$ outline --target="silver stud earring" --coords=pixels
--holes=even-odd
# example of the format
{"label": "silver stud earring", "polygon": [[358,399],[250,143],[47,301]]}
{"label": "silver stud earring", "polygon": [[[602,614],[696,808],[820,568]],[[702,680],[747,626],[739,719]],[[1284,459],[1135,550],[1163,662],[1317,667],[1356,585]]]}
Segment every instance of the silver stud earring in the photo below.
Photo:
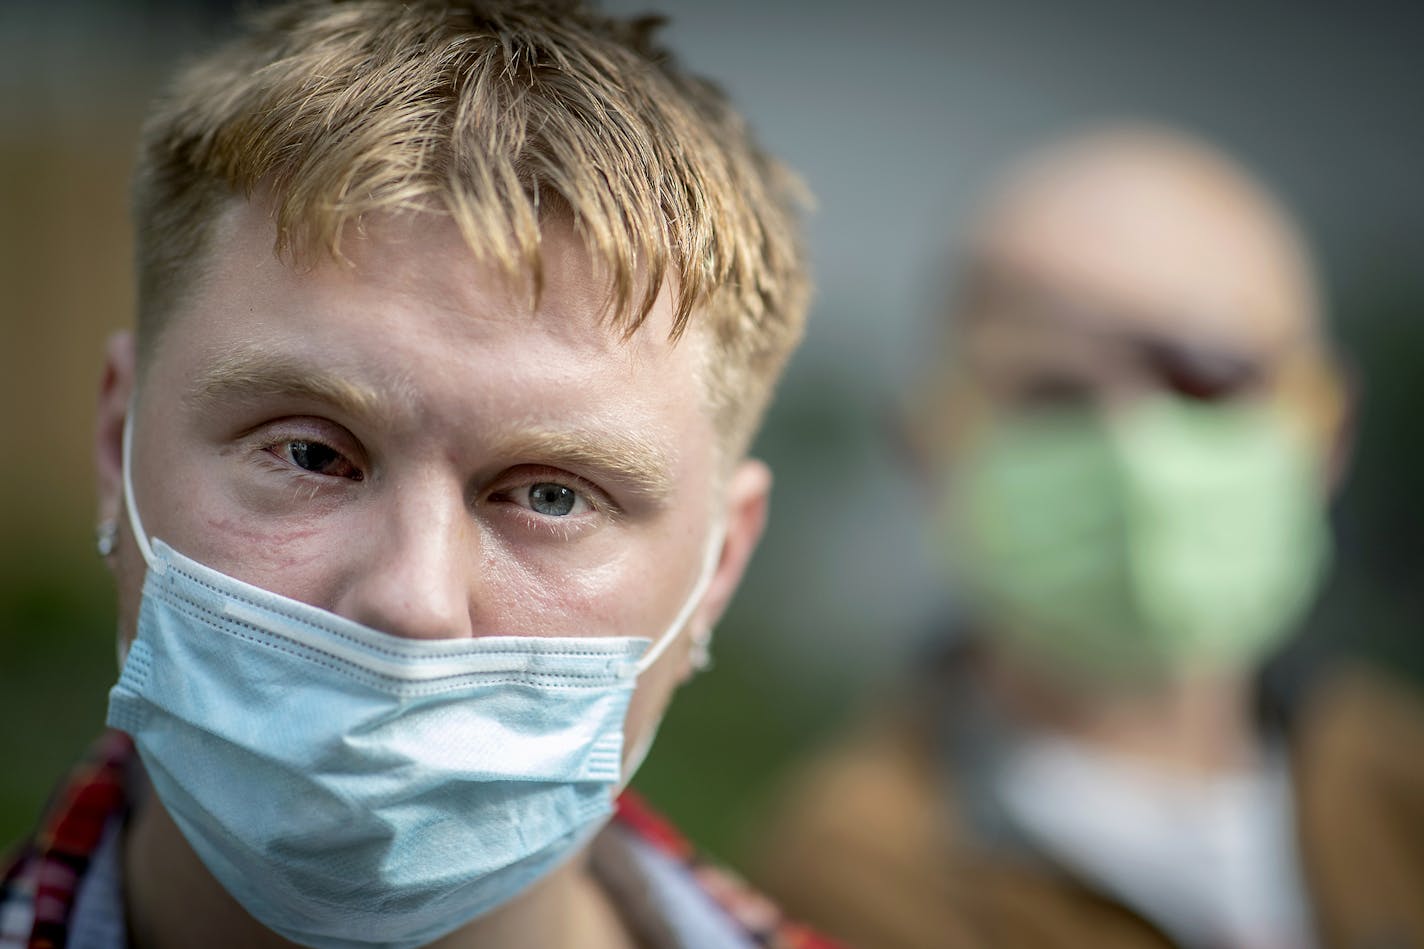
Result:
{"label": "silver stud earring", "polygon": [[710,652],[710,635],[706,636],[696,637],[692,640],[689,656],[690,665],[693,670],[699,672],[707,670],[712,664]]}
{"label": "silver stud earring", "polygon": [[105,520],[96,527],[95,537],[97,554],[102,558],[106,558],[112,555],[116,547],[117,529],[117,523],[113,520]]}

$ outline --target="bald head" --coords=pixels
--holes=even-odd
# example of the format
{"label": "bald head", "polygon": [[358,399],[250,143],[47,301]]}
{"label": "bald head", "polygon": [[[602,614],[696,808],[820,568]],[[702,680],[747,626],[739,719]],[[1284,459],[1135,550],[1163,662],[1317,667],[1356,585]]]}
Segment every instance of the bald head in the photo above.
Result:
{"label": "bald head", "polygon": [[910,411],[917,441],[950,444],[980,416],[1047,405],[1127,405],[1146,395],[1165,393],[1197,400],[1284,399],[1327,453],[1341,430],[1345,392],[1322,324],[1320,295],[1305,243],[1288,213],[1247,171],[1213,147],[1166,129],[1121,126],[1084,135],[1040,151],[1015,166],[982,208],[969,237],[965,286],[949,314],[950,348],[932,368]]}
{"label": "bald head", "polygon": [[1149,128],[1119,128],[1090,134],[1041,151],[1017,167],[982,213],[971,241],[975,260],[993,270],[1100,303],[1105,310],[1144,322],[1143,329],[1180,333],[1214,343],[1270,349],[1293,340],[1314,339],[1319,332],[1319,296],[1304,243],[1283,208],[1247,172],[1217,150],[1173,132]]}

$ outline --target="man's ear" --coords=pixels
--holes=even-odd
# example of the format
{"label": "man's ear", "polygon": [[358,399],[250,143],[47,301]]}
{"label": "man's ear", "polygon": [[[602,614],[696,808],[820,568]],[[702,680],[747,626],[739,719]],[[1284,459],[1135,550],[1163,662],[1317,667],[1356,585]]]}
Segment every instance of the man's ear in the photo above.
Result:
{"label": "man's ear", "polygon": [[1334,378],[1332,426],[1327,447],[1327,486],[1332,499],[1338,495],[1354,462],[1360,395],[1360,377],[1351,364],[1337,356],[1332,374]]}
{"label": "man's ear", "polygon": [[696,655],[707,647],[713,629],[724,613],[741,581],[742,577],[762,535],[767,521],[772,475],[767,465],[757,459],[746,459],[739,463],[728,481],[725,533],[717,565],[690,632],[694,648],[693,666],[697,664]]}
{"label": "man's ear", "polygon": [[98,497],[98,516],[100,524],[116,522],[123,510],[122,470],[123,466],[123,432],[135,384],[136,354],[133,334],[126,331],[113,334],[106,343],[103,373],[99,387],[95,439],[95,451]]}

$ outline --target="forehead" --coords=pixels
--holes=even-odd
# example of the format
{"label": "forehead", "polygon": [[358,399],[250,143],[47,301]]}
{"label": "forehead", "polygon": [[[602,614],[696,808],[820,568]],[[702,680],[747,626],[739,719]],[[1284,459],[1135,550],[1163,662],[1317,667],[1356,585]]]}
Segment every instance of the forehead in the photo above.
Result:
{"label": "forehead", "polygon": [[[702,342],[698,333],[671,342],[672,304],[664,292],[640,330],[628,336],[607,318],[607,283],[569,225],[549,224],[543,238],[544,280],[536,303],[528,275],[513,277],[475,257],[452,223],[431,213],[384,216],[345,236],[338,259],[320,258],[295,264],[278,258],[271,215],[259,203],[235,202],[215,224],[207,260],[156,342],[153,365],[166,367],[167,383],[196,396],[197,383],[250,376],[261,382],[276,373],[290,377],[306,373],[350,406],[360,402],[384,424],[468,426],[497,415],[502,424],[561,429],[599,422],[657,434],[699,424],[706,414],[702,390]],[[241,391],[241,386],[207,386],[220,396]]]}
{"label": "forehead", "polygon": [[1081,324],[1095,330],[1160,336],[1206,346],[1263,354],[1316,334],[1314,289],[1304,254],[1291,227],[1263,195],[1221,168],[1192,158],[1154,154],[1099,154],[1064,163],[1013,185],[989,211],[977,236],[976,256],[995,277],[1015,290],[1031,290],[1044,304],[1033,312],[1050,329],[1069,332]]}
{"label": "forehead", "polygon": [[206,305],[223,296],[257,295],[270,302],[295,295],[315,301],[340,297],[345,304],[366,299],[378,308],[402,299],[434,306],[452,318],[470,321],[517,318],[536,325],[563,324],[571,338],[606,349],[618,335],[599,332],[605,320],[610,283],[565,217],[554,216],[542,226],[539,253],[546,260],[537,277],[532,269],[513,273],[471,248],[452,219],[439,211],[373,212],[346,226],[333,246],[291,250],[278,246],[274,207],[260,197],[251,201],[234,199],[221,210],[211,229],[204,258],[195,269],[193,296]]}
{"label": "forehead", "polygon": [[[540,253],[544,264],[537,277],[531,269],[514,275],[475,254],[450,218],[433,212],[381,213],[345,230],[336,246],[298,255],[278,251],[272,209],[263,202],[235,200],[223,209],[212,227],[205,254],[174,317],[177,321],[239,297],[252,308],[247,328],[255,334],[272,322],[259,307],[276,308],[292,298],[313,307],[308,322],[314,332],[330,321],[378,322],[394,333],[402,328],[397,318],[405,308],[423,308],[428,322],[469,331],[481,324],[518,320],[539,333],[554,334],[593,357],[632,358],[632,354],[666,350],[671,327],[669,289],[664,287],[642,333],[624,334],[615,324],[609,307],[611,280],[595,262],[566,218],[554,217],[541,227]],[[241,332],[241,327],[208,326],[208,332]],[[303,321],[297,319],[287,329],[301,330]]]}

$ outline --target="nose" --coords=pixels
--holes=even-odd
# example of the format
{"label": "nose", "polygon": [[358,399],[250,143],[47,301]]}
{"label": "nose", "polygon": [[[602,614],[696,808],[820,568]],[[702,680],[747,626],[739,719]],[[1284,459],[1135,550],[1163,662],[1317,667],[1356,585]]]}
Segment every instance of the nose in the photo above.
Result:
{"label": "nose", "polygon": [[421,484],[393,485],[386,489],[355,544],[359,549],[336,611],[343,616],[388,634],[417,639],[467,638],[474,635],[473,605],[476,597],[479,532],[458,486],[443,485],[432,478]]}

